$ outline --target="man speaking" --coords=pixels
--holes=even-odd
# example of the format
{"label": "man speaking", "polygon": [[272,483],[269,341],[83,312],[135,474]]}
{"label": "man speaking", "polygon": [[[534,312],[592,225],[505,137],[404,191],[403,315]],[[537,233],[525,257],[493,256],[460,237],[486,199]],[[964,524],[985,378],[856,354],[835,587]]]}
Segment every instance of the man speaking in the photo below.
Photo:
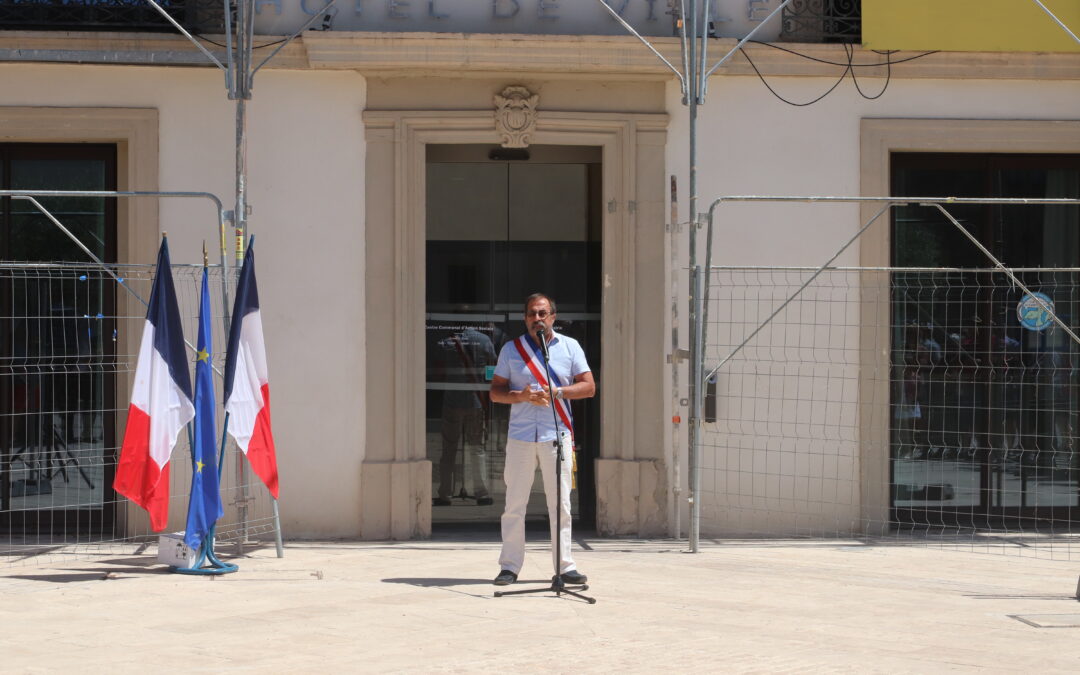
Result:
{"label": "man speaking", "polygon": [[[489,393],[492,401],[511,405],[504,474],[506,488],[505,509],[501,519],[502,546],[499,563],[501,569],[493,584],[503,586],[515,582],[524,562],[525,548],[525,516],[537,460],[542,472],[553,543],[559,536],[559,546],[551,548],[555,567],[565,584],[584,584],[588,578],[577,570],[571,555],[571,518],[572,430],[568,400],[593,397],[596,383],[578,341],[553,331],[556,314],[556,302],[544,294],[536,293],[526,298],[524,320],[528,332],[502,346]],[[561,468],[561,512],[556,514],[556,437],[563,452]],[[552,403],[558,415],[558,428],[551,410]],[[547,383],[548,366],[554,381]],[[560,532],[555,531],[557,521],[561,524]],[[549,364],[545,364],[545,343]]]}

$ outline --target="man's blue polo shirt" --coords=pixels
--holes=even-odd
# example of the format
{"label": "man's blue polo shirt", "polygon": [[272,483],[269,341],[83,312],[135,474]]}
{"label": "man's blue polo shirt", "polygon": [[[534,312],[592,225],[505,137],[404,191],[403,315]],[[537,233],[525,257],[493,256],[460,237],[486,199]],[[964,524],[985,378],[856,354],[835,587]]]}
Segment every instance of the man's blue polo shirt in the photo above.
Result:
{"label": "man's blue polo shirt", "polygon": [[[508,438],[530,442],[553,441],[556,437],[554,419],[550,408],[533,405],[527,402],[511,404]],[[591,370],[587,363],[584,353],[577,341],[572,338],[552,332],[553,336],[548,344],[551,367],[557,386],[567,386],[573,383],[574,377]],[[525,390],[538,382],[511,340],[501,347],[494,375],[508,379],[510,391]],[[543,358],[541,354],[539,362],[543,371]]]}

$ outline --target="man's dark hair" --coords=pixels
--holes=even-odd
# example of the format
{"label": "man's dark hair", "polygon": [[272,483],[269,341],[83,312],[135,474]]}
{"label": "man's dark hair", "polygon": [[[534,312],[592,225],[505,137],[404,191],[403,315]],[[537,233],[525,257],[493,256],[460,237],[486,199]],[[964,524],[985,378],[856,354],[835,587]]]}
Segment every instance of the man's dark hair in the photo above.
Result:
{"label": "man's dark hair", "polygon": [[524,304],[524,313],[528,313],[529,305],[535,301],[541,299],[547,300],[551,309],[552,315],[557,313],[555,301],[549,296],[543,293],[539,293],[534,293],[527,297]]}

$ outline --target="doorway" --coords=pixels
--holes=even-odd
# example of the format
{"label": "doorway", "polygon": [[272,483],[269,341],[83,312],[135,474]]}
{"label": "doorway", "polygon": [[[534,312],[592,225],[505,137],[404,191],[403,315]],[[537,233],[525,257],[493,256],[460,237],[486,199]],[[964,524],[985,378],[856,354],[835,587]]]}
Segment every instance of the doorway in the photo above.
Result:
{"label": "doorway", "polygon": [[[940,214],[917,207],[896,208],[892,231],[893,265],[908,269],[893,274],[892,407],[893,432],[891,458],[894,520],[902,525],[952,527],[1020,527],[1074,531],[1080,518],[1080,448],[1077,444],[1080,348],[1050,321],[1029,320],[1022,309],[1032,301]],[[1080,209],[1072,205],[951,205],[948,210],[1001,262],[1014,270],[1023,283],[1051,303],[1062,320],[1075,327],[1080,304]],[[945,194],[960,197],[1077,198],[1080,194],[1080,155],[895,153],[892,158],[893,195]]]}
{"label": "doorway", "polygon": [[[545,292],[557,302],[558,315],[555,330],[579,340],[597,380],[601,380],[602,163],[600,147],[564,146],[534,146],[527,149],[505,149],[496,145],[428,145],[426,152],[426,394],[425,435],[428,459],[432,462],[433,528],[462,524],[497,527],[504,505],[503,465],[509,406],[492,404],[487,396],[499,349],[523,331],[523,299],[533,292]],[[571,509],[577,524],[592,528],[595,521],[594,459],[600,454],[600,393],[595,398],[573,402],[577,468]],[[537,475],[527,513],[527,521],[547,522],[542,482]]]}
{"label": "doorway", "polygon": [[[0,371],[0,530],[31,535],[106,533],[112,528],[115,501],[111,487],[115,454],[115,282],[29,202],[4,198],[0,212]],[[116,146],[111,144],[0,144],[0,184],[5,189],[102,191],[116,189]],[[116,200],[99,197],[51,197],[38,200],[103,262],[116,260]]]}

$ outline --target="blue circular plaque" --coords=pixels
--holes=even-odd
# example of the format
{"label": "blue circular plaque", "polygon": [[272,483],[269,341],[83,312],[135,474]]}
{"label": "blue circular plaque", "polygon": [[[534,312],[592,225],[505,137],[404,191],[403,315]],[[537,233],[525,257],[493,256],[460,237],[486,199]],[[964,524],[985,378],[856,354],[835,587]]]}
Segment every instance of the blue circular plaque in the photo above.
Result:
{"label": "blue circular plaque", "polygon": [[1054,302],[1047,294],[1039,292],[1034,292],[1023,297],[1017,305],[1017,314],[1020,324],[1028,330],[1041,331],[1045,329],[1053,322],[1052,313],[1054,309]]}

